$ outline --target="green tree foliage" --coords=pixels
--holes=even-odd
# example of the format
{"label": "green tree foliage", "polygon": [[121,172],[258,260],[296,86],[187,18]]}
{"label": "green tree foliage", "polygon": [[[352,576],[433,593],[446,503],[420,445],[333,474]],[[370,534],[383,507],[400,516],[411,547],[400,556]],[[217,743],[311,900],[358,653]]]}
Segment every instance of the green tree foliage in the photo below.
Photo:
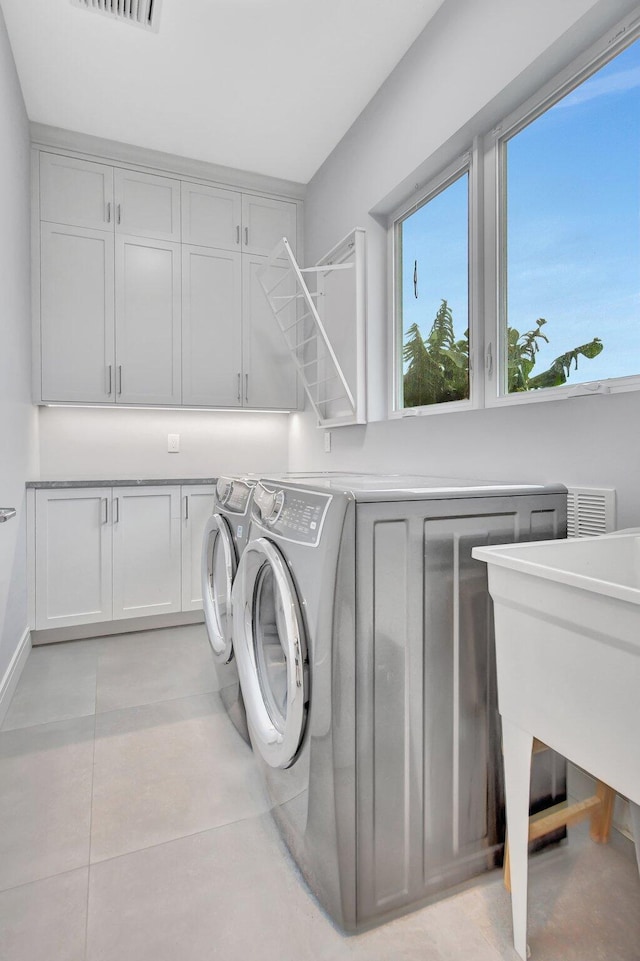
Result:
{"label": "green tree foliage", "polygon": [[[403,350],[403,358],[405,365],[404,384],[404,408],[413,407],[465,399],[469,398],[469,337],[467,329],[461,339],[455,340],[452,312],[446,300],[442,300],[429,334],[425,341],[416,322],[409,328]],[[601,339],[596,338],[557,357],[545,371],[532,376],[541,341],[548,343],[548,338],[542,329],[546,324],[546,319],[538,318],[534,329],[522,334],[514,328],[507,329],[507,342],[508,392],[519,392],[565,384],[573,363],[578,370],[578,358],[582,356],[588,359],[596,357],[603,349]]]}
{"label": "green tree foliage", "polygon": [[468,397],[468,330],[458,342],[454,334],[452,313],[447,301],[443,299],[426,341],[422,337],[419,327],[416,323],[408,330],[408,338],[403,349],[403,360],[408,365],[404,378],[404,407],[412,407],[446,402]]}

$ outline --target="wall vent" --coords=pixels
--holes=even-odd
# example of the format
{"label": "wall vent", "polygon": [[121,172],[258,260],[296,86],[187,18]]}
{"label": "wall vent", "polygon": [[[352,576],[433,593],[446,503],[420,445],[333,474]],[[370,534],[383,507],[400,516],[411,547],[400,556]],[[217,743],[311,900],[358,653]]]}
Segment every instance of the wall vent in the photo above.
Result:
{"label": "wall vent", "polygon": [[568,537],[578,537],[598,535],[608,533],[616,529],[616,514],[615,489],[583,488],[568,488]]}
{"label": "wall vent", "polygon": [[121,20],[154,32],[158,32],[161,0],[70,0],[73,6],[107,15],[114,19]]}

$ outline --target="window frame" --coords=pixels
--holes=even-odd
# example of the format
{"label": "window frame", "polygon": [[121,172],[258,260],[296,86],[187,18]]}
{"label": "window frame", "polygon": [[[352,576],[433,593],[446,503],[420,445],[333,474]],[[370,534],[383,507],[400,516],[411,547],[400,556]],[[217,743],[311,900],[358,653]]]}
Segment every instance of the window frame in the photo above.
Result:
{"label": "window frame", "polygon": [[[618,393],[640,390],[640,356],[638,360],[638,374],[609,378],[509,394],[503,387],[506,376],[506,146],[508,141],[640,38],[640,17],[637,11],[596,42],[592,44],[495,125],[476,136],[463,153],[458,152],[452,162],[389,214],[387,222],[390,272],[389,309],[391,336],[388,418],[440,414],[483,408],[496,408],[582,397],[600,393]],[[399,405],[402,372],[402,330],[398,315],[398,284],[402,282],[399,267],[399,227],[404,219],[455,180],[467,168],[469,175],[469,360],[470,400],[403,409]]]}
{"label": "window frame", "polygon": [[[473,240],[475,225],[474,209],[477,197],[474,181],[477,176],[477,151],[472,148],[459,155],[436,176],[423,185],[399,208],[389,217],[388,226],[390,245],[391,280],[390,287],[391,342],[390,347],[391,364],[389,418],[393,419],[414,416],[430,415],[435,413],[476,409],[479,405],[478,386],[475,372],[474,354],[476,347],[478,324],[474,321],[477,299],[473,293],[478,281],[478,271],[474,269]],[[467,268],[469,345],[469,399],[406,408],[400,405],[401,391],[403,379],[403,327],[398,308],[402,285],[402,274],[400,234],[403,222],[441,193],[467,173],[468,220],[467,233],[468,262]]]}

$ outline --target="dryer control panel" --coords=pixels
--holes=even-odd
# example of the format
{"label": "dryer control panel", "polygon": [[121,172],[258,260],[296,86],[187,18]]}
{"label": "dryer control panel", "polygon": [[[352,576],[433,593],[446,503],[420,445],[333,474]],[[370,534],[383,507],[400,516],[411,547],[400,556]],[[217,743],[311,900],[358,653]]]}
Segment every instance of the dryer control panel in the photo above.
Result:
{"label": "dryer control panel", "polygon": [[265,529],[287,540],[316,547],[319,541],[326,512],[332,499],[332,495],[311,491],[289,488],[270,488],[258,483],[255,492],[253,506],[253,516]]}

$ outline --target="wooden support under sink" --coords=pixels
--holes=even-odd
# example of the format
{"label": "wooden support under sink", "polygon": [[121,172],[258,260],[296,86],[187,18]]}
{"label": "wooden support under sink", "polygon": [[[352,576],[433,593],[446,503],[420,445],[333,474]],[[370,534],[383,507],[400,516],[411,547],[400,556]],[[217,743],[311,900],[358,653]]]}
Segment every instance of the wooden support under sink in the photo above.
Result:
{"label": "wooden support under sink", "polygon": [[[569,826],[579,823],[589,817],[591,821],[590,836],[595,843],[607,843],[610,835],[616,791],[601,781],[596,781],[596,794],[581,801],[570,803],[565,801],[530,816],[528,840],[532,842],[564,826]],[[508,837],[505,843],[503,877],[506,889],[511,892]],[[545,743],[534,737],[532,755],[549,749]]]}

